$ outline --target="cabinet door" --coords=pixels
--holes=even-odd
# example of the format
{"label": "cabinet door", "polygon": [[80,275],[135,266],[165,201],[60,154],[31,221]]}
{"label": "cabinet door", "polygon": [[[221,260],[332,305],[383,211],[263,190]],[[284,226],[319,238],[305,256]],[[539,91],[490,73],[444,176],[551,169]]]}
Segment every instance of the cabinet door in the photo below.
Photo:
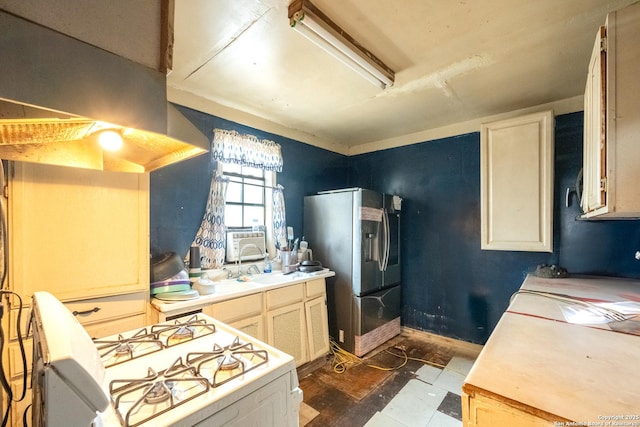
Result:
{"label": "cabinet door", "polygon": [[[8,425],[16,427],[20,426],[31,425],[31,410],[30,406],[32,402],[32,390],[28,388],[23,400],[16,402],[15,401],[11,402],[11,407],[10,420]],[[24,386],[21,379],[18,381],[12,382],[11,386],[14,398],[18,399],[21,395]],[[26,414],[29,423],[23,423],[23,417]],[[30,387],[31,381],[29,377],[27,387]]]}
{"label": "cabinet door", "polygon": [[640,17],[640,3],[636,3],[607,15],[606,25],[598,31],[589,67],[588,79],[585,89],[585,109],[583,191],[582,209],[585,213],[582,217],[595,219],[640,218],[640,193],[637,188],[640,181],[640,145],[638,141],[638,124],[640,120],[640,81],[637,76],[640,65]]}
{"label": "cabinet door", "polygon": [[329,353],[329,341],[328,322],[326,298],[322,296],[306,302],[305,303],[305,308],[307,332],[307,339],[309,346],[309,361],[312,361]]}
{"label": "cabinet door", "polygon": [[607,31],[603,25],[598,32],[593,49],[588,71],[584,100],[584,141],[583,164],[583,188],[581,206],[584,212],[589,212],[606,205],[606,109],[606,51],[603,47]]}
{"label": "cabinet door", "polygon": [[230,326],[243,332],[261,341],[265,341],[264,328],[264,323],[262,314],[255,316],[229,323],[229,327]]}
{"label": "cabinet door", "polygon": [[482,125],[481,132],[481,249],[549,252],[553,252],[552,232],[553,210],[553,135],[554,119],[551,110]]}
{"label": "cabinet door", "polygon": [[48,290],[61,300],[68,300],[138,291],[148,291],[149,281],[149,191],[149,174],[142,174],[106,172],[19,162],[14,162],[10,181],[9,206],[10,282],[13,289],[28,301],[35,290]]}
{"label": "cabinet door", "polygon": [[305,313],[304,304],[301,302],[267,312],[267,323],[268,343],[280,350],[294,357],[297,366],[299,366],[307,361],[306,348],[306,340]]}

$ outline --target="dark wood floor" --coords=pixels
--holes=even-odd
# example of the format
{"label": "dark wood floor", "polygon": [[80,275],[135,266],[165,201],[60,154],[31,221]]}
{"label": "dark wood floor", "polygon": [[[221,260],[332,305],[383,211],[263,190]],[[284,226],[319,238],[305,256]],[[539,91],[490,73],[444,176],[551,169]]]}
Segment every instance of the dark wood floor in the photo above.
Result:
{"label": "dark wood floor", "polygon": [[302,367],[298,372],[300,386],[304,394],[304,402],[320,413],[306,425],[310,427],[343,426],[363,426],[377,411],[381,411],[398,392],[412,379],[416,377],[415,372],[425,363],[417,360],[408,360],[406,365],[394,370],[384,371],[367,366],[372,365],[391,368],[400,366],[405,360],[388,353],[403,354],[398,348],[403,348],[410,358],[420,359],[444,366],[456,355],[465,352],[446,344],[423,339],[420,335],[405,332],[366,356],[366,364],[360,363],[349,365],[344,373],[333,372],[333,357],[329,356],[313,366]]}

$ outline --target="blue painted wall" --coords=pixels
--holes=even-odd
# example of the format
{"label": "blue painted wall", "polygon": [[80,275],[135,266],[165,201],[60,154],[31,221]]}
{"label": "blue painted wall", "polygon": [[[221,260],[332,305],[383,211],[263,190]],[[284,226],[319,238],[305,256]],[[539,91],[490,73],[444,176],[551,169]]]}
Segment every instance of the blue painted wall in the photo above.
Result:
{"label": "blue painted wall", "polygon": [[[347,157],[191,110],[182,108],[183,112],[208,136],[212,136],[212,128],[219,127],[252,133],[281,143],[285,167],[278,180],[285,188],[288,223],[300,234],[303,223],[303,197],[321,190],[357,186],[399,195],[404,198],[402,242],[403,266],[403,325],[477,343],[484,343],[507,305],[511,294],[518,289],[526,274],[542,263],[558,263],[573,273],[598,274],[640,278],[640,263],[632,257],[640,245],[640,221],[579,221],[579,206],[574,198],[570,207],[565,207],[565,190],[573,186],[582,162],[582,112],[556,117],[555,137],[554,248],[554,253],[535,253],[480,250],[480,211],[479,132],[351,157]],[[200,223],[211,177],[211,166],[208,155],[204,155],[151,173],[151,246],[154,253],[172,250],[185,254]]]}
{"label": "blue painted wall", "polygon": [[404,198],[402,223],[403,285],[403,323],[411,327],[476,342],[484,342],[504,309],[509,297],[523,280],[524,272],[538,264],[555,262],[554,254],[480,250],[480,155],[479,132],[455,137],[361,155],[353,158],[354,166],[353,184],[399,195]]}
{"label": "blue painted wall", "polygon": [[[150,174],[150,246],[152,255],[172,251],[185,256],[202,221],[214,168],[210,154],[206,154],[159,169]],[[176,106],[199,130],[211,140],[214,128],[233,130],[254,135],[262,139],[269,139],[281,145],[284,166],[282,173],[278,173],[277,182],[284,187],[285,202],[287,217],[287,225],[293,226],[297,237],[301,235],[303,228],[303,197],[328,188],[341,188],[346,181],[348,174],[348,157],[242,125],[181,106]]]}

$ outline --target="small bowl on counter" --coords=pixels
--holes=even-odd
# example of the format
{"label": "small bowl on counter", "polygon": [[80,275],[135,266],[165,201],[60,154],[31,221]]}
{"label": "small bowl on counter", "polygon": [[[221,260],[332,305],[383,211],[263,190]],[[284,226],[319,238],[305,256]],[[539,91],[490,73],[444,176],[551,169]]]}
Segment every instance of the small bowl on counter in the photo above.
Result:
{"label": "small bowl on counter", "polygon": [[208,270],[202,270],[201,278],[202,277],[203,277],[214,282],[224,280],[228,278],[229,271],[224,269],[212,269]]}
{"label": "small bowl on counter", "polygon": [[207,295],[215,293],[216,286],[215,282],[210,279],[204,274],[201,277],[194,281],[192,285],[192,289],[197,291],[201,295]]}

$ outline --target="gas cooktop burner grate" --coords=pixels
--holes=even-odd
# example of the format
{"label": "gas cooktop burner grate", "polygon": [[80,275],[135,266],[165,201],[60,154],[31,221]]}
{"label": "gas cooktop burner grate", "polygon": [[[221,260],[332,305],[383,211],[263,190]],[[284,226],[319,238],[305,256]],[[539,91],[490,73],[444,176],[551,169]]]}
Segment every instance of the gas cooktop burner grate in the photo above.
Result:
{"label": "gas cooktop burner grate", "polygon": [[109,385],[109,389],[116,412],[124,427],[136,427],[204,394],[210,390],[210,385],[207,379],[199,376],[195,368],[184,364],[181,356],[167,369],[157,374],[152,368],[148,368],[148,375],[142,378],[113,380]]}
{"label": "gas cooktop burner grate", "polygon": [[243,375],[248,372],[268,362],[268,353],[264,350],[258,350],[253,348],[253,344],[240,342],[239,337],[235,337],[234,341],[230,345],[223,347],[217,344],[214,344],[212,351],[202,352],[191,352],[187,354],[186,359],[188,364],[196,367],[199,375],[209,379],[210,384],[215,388]]}
{"label": "gas cooktop burner grate", "polygon": [[197,338],[215,333],[216,329],[215,325],[203,319],[199,319],[197,314],[186,320],[177,319],[174,324],[160,324],[151,326],[151,333],[155,335],[157,339],[161,340],[167,348],[181,343],[190,341]]}
{"label": "gas cooktop burner grate", "polygon": [[113,366],[126,361],[152,353],[162,350],[164,347],[163,343],[159,340],[144,327],[130,337],[126,338],[122,335],[118,335],[117,340],[97,339],[93,340],[98,350],[105,367]]}

